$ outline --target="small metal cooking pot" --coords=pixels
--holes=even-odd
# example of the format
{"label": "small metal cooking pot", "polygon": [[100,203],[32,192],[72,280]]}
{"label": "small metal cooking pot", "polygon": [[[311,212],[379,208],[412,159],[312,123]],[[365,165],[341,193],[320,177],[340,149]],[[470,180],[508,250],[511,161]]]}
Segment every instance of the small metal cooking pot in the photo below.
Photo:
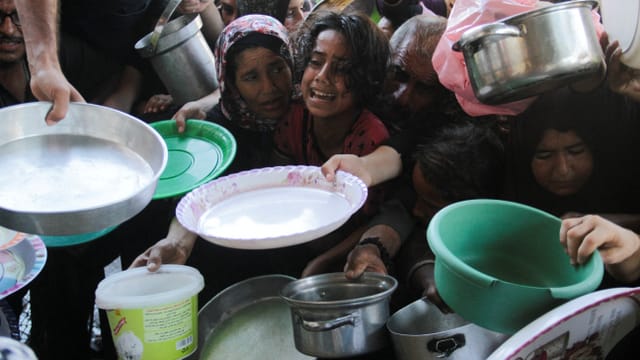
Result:
{"label": "small metal cooking pot", "polygon": [[549,90],[573,83],[602,79],[606,71],[605,59],[596,33],[591,11],[598,3],[592,0],[576,0],[547,6],[503,19],[499,21],[474,27],[464,32],[459,41],[453,45],[453,50],[462,51],[473,90],[478,100],[486,104],[502,104],[534,96]]}
{"label": "small metal cooking pot", "polygon": [[455,313],[444,314],[424,297],[400,309],[389,318],[387,325],[398,360],[434,360],[440,358],[467,360],[485,359],[502,343],[510,336],[491,331],[476,325],[465,320]]}
{"label": "small metal cooking pot", "polygon": [[377,351],[388,345],[389,340],[385,325],[389,315],[389,302],[390,296],[397,286],[397,281],[391,276],[373,273],[366,273],[356,280],[348,280],[343,273],[330,273],[308,277],[291,282],[283,288],[281,295],[290,306],[293,325],[294,341],[296,347],[299,351],[308,355],[326,358],[336,358],[354,356]]}

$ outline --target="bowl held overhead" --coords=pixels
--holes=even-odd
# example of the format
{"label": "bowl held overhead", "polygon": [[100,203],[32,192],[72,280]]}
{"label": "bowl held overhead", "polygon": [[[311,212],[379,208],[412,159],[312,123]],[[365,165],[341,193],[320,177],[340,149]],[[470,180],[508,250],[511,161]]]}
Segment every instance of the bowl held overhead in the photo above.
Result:
{"label": "bowl held overhead", "polygon": [[597,1],[585,0],[576,0],[545,6],[494,22],[473,27],[463,33],[459,41],[454,44],[453,49],[462,52],[473,91],[480,102],[487,104],[503,104],[535,96],[547,91],[566,85],[591,81],[598,82],[603,79],[606,72],[606,63],[601,49],[591,10],[597,5]]}
{"label": "bowl held overhead", "polygon": [[151,201],[159,177],[167,164],[167,149],[165,143],[156,131],[142,121],[125,113],[104,106],[82,103],[71,103],[66,118],[53,126],[46,126],[44,119],[51,106],[49,102],[36,102],[6,107],[0,110],[0,222],[1,226],[26,233],[52,236],[73,235],[99,232],[118,225],[137,214]]}

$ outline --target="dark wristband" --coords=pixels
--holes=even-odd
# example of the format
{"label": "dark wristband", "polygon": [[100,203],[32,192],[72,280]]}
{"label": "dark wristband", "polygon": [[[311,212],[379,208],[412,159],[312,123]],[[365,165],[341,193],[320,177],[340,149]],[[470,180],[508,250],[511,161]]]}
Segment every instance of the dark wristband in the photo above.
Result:
{"label": "dark wristband", "polygon": [[387,269],[391,267],[391,258],[389,253],[378,237],[369,237],[360,241],[358,245],[364,245],[371,244],[375,245],[378,249],[380,254],[380,257],[382,261],[387,268]]}

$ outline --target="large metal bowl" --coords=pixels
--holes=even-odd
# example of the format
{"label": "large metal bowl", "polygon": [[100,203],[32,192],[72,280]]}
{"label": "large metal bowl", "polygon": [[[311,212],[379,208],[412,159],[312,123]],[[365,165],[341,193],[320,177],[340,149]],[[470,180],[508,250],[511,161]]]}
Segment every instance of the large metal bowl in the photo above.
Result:
{"label": "large metal bowl", "polygon": [[151,201],[159,177],[167,164],[167,145],[158,133],[141,120],[122,112],[103,106],[81,103],[71,103],[66,118],[52,126],[45,125],[44,117],[51,107],[49,102],[36,102],[7,107],[0,110],[0,225],[8,228],[27,233],[46,235],[70,235],[94,232],[120,224],[137,214]]}

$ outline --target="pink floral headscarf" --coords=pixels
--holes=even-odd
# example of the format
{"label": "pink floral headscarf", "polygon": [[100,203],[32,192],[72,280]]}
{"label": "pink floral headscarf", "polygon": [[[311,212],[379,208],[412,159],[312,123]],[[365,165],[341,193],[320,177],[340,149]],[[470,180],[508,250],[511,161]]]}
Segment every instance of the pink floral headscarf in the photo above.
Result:
{"label": "pink floral headscarf", "polygon": [[226,56],[230,48],[240,40],[251,34],[258,33],[276,37],[284,42],[278,54],[284,58],[289,66],[293,66],[287,30],[279,21],[272,17],[259,14],[253,14],[240,17],[228,24],[220,35],[215,50],[215,63],[221,94],[221,110],[230,121],[237,122],[240,127],[250,130],[261,131],[272,131],[278,119],[272,119],[260,118],[254,113],[249,110],[244,100],[237,94],[231,91],[225,83],[227,78],[225,71],[227,64]]}

